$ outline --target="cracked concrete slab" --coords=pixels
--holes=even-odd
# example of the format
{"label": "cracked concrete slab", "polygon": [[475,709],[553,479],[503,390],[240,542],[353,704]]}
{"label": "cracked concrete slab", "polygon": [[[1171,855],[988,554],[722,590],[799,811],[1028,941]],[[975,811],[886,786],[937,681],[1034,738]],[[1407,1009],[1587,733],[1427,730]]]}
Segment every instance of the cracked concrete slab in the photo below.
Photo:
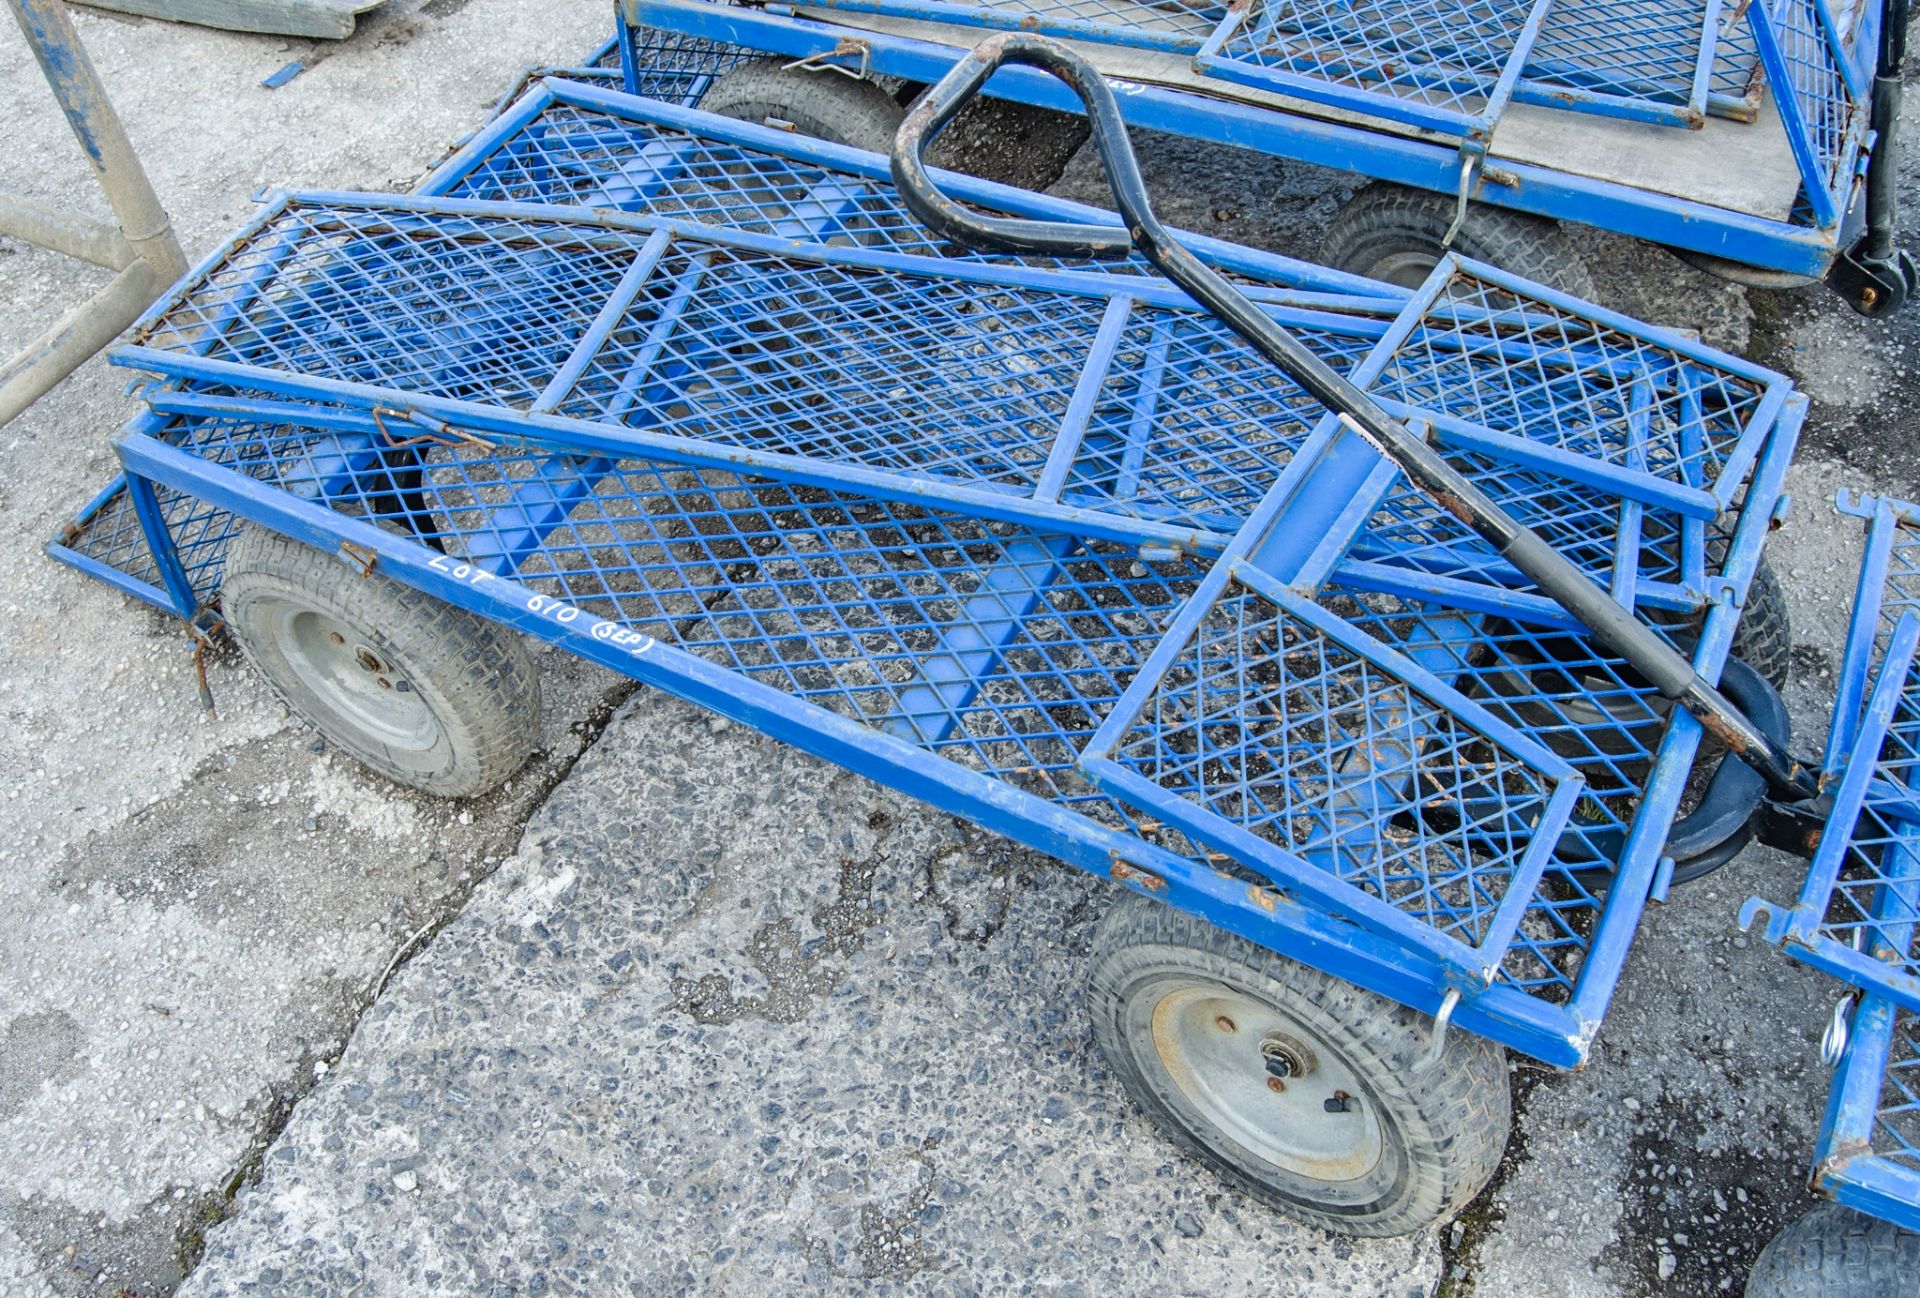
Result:
{"label": "cracked concrete slab", "polygon": [[[124,393],[127,378],[96,358],[0,433],[0,971],[0,1295],[164,1294],[181,1278],[205,1226],[228,1208],[230,1189],[325,1063],[339,1053],[380,974],[412,937],[421,940],[516,843],[525,817],[592,734],[597,709],[625,692],[622,683],[561,654],[543,653],[549,710],[540,756],[509,791],[462,806],[409,797],[312,745],[233,654],[214,655],[208,675],[222,719],[201,712],[188,645],[177,624],[46,558],[40,548],[114,470],[108,435],[140,407]],[[397,0],[342,46],[249,37],[76,10],[75,20],[192,258],[229,232],[259,185],[298,179],[381,185],[412,176],[475,122],[526,59],[571,56],[598,40],[607,18],[600,3],[494,0],[442,18]],[[87,166],[12,23],[0,35],[0,190],[86,212],[105,211]],[[0,238],[0,356],[13,351],[104,280],[98,270]],[[263,90],[258,79],[295,56],[317,62],[282,91]]]}
{"label": "cracked concrete slab", "polygon": [[649,692],[636,697],[530,823],[525,844],[372,1008],[336,1069],[300,1107],[182,1295],[825,1293],[1268,1294],[1282,1277],[1290,1293],[1408,1296],[1430,1292],[1440,1264],[1433,1240],[1336,1240],[1268,1213],[1177,1156],[1128,1102],[1094,1050],[1079,992],[1088,939],[1109,895],[1101,884],[740,728],[710,723],[684,704]]}

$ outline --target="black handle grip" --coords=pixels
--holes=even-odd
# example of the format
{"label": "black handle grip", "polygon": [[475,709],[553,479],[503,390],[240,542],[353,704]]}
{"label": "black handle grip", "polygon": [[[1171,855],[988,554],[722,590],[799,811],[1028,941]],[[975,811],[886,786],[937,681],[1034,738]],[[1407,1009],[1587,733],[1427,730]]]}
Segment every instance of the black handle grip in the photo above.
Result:
{"label": "black handle grip", "polygon": [[[1055,42],[1026,33],[1009,32],[985,40],[921,97],[904,119],[895,140],[890,164],[895,184],[908,208],[930,229],[965,246],[1021,254],[1047,255],[1067,259],[1126,257],[1134,250],[1142,218],[1158,232],[1146,198],[1145,188],[1110,87],[1092,65]],[[1112,226],[993,217],[966,207],[941,192],[928,173],[924,151],[1000,67],[1007,64],[1029,65],[1064,81],[1081,98],[1092,124],[1092,136],[1103,162],[1119,208],[1134,233]]]}

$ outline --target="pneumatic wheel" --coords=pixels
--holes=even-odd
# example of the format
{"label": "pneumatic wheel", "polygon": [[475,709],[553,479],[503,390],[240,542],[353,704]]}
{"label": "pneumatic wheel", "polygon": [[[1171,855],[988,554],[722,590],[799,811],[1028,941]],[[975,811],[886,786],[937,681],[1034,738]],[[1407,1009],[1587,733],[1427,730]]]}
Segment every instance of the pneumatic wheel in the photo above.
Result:
{"label": "pneumatic wheel", "polygon": [[1770,562],[1762,555],[1751,579],[1730,651],[1758,671],[1777,689],[1785,688],[1791,664],[1792,637],[1791,620],[1784,590]]}
{"label": "pneumatic wheel", "polygon": [[[1456,212],[1453,197],[1376,180],[1359,190],[1333,219],[1323,240],[1321,261],[1333,267],[1410,289],[1420,285],[1449,248],[1443,242]],[[1473,202],[1449,249],[1578,297],[1591,300],[1595,289],[1584,262],[1555,221]]]}
{"label": "pneumatic wheel", "polygon": [[761,124],[790,126],[800,132],[833,143],[884,154],[890,151],[905,111],[881,86],[831,71],[812,71],[769,58],[746,62],[721,75],[699,103],[704,111]]}
{"label": "pneumatic wheel", "polygon": [[491,790],[523,765],[539,737],[541,701],[537,669],[517,634],[376,573],[364,575],[338,558],[251,524],[228,544],[221,590],[222,615],[246,656],[290,709],[314,725],[329,742],[389,779],[434,795],[465,798]]}
{"label": "pneumatic wheel", "polygon": [[1818,1206],[1782,1229],[1764,1249],[1749,1275],[1745,1290],[1746,1298],[1910,1298],[1920,1290],[1920,1235],[1833,1202]]}
{"label": "pneumatic wheel", "polygon": [[1448,1033],[1439,1060],[1424,1072],[1413,1071],[1430,1042],[1430,1018],[1245,941],[1189,915],[1129,893],[1105,918],[1096,938],[1088,991],[1095,1039],[1129,1094],[1176,1143],[1269,1206],[1317,1227],[1349,1235],[1390,1236],[1419,1232],[1448,1219],[1484,1187],[1498,1166],[1511,1118],[1507,1068],[1499,1046],[1457,1030]]}

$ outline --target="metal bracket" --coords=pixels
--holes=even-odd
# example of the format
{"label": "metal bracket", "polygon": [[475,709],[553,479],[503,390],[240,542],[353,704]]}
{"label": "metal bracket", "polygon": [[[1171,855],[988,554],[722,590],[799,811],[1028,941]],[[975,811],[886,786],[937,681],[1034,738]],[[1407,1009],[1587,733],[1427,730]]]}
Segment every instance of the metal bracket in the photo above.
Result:
{"label": "metal bracket", "polygon": [[[369,413],[382,438],[390,448],[399,449],[423,445],[457,446],[464,445],[488,451],[497,449],[495,443],[468,431],[456,428],[417,412],[390,407],[375,406]],[[429,429],[427,433],[405,438],[397,438],[385,423],[385,416],[393,416]]]}
{"label": "metal bracket", "polygon": [[1847,1047],[1850,1035],[1851,1013],[1856,997],[1854,992],[1848,991],[1836,1002],[1820,1041],[1820,1058],[1830,1069],[1837,1066]]}
{"label": "metal bracket", "polygon": [[378,559],[378,552],[351,541],[343,540],[339,546],[339,552],[343,560],[356,568],[362,577],[371,577]]}
{"label": "metal bracket", "polygon": [[1441,241],[1442,250],[1449,249],[1464,223],[1468,210],[1469,194],[1485,157],[1484,153],[1462,148],[1461,153],[1461,163],[1456,190],[1456,203],[1454,216]]}
{"label": "metal bracket", "polygon": [[1446,1035],[1451,1017],[1461,1000],[1461,991],[1457,988],[1449,988],[1434,1018],[1427,1046],[1409,1070],[1416,1076],[1426,1073],[1436,1066],[1444,1052]]}
{"label": "metal bracket", "polygon": [[[872,47],[866,40],[842,36],[832,49],[789,62],[782,66],[787,70],[818,71],[833,71],[862,82],[870,78]],[[856,55],[860,58],[857,71],[829,61],[845,55]]]}

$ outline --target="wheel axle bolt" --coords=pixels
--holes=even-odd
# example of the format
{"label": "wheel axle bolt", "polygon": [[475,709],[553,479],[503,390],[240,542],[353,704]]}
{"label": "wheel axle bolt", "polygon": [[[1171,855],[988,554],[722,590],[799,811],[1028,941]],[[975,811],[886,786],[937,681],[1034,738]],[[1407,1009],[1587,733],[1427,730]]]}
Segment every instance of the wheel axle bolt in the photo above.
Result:
{"label": "wheel axle bolt", "polygon": [[1224,1015],[1219,1015],[1214,1021],[1216,1028],[1224,1033],[1233,1033],[1237,1031],[1237,1026],[1232,1019]]}

